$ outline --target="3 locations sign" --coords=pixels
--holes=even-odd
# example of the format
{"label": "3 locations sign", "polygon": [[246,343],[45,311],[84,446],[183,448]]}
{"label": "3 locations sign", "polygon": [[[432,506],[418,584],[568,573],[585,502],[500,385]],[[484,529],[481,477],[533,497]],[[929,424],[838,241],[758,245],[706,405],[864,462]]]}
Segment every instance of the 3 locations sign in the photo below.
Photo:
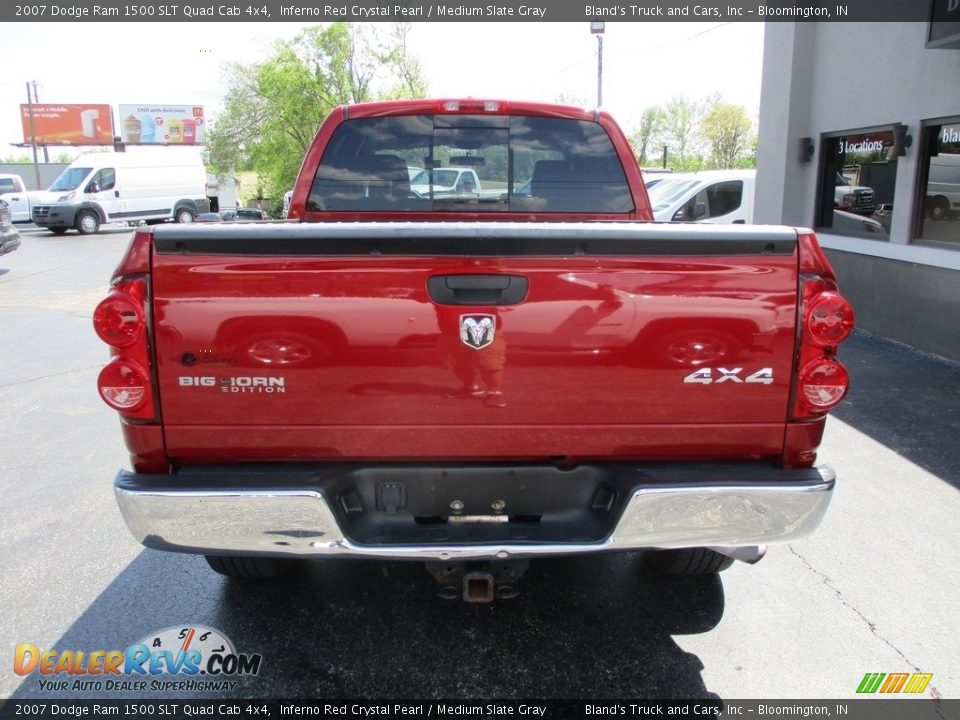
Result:
{"label": "3 locations sign", "polygon": [[34,104],[20,105],[24,143],[42,145],[100,146],[113,144],[118,133],[122,142],[133,145],[187,145],[200,144],[205,141],[204,107],[200,105],[151,104],[133,105],[119,105],[119,123],[115,123],[111,106],[100,104]]}

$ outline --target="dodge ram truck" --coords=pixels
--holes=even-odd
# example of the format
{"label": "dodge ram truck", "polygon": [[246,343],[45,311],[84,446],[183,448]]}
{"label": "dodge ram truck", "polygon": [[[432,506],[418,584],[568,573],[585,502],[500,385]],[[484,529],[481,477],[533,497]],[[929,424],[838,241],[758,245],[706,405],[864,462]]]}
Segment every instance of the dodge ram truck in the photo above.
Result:
{"label": "dodge ram truck", "polygon": [[[97,379],[102,399],[118,413],[133,468],[120,471],[113,484],[121,512],[134,537],[149,548],[205,555],[213,570],[231,577],[267,578],[306,558],[363,558],[424,561],[442,596],[482,603],[516,594],[518,580],[533,557],[641,550],[653,567],[667,573],[702,574],[762,558],[768,543],[791,541],[814,530],[826,511],[836,479],[830,467],[815,464],[826,415],[846,394],[849,379],[836,350],[852,330],[853,314],[812,231],[787,227],[654,223],[641,174],[626,137],[608,114],[554,105],[470,100],[418,100],[349,105],[337,108],[319,129],[295,183],[287,223],[153,227],[136,232],[93,322],[113,355]],[[504,188],[494,197],[414,193],[408,167],[446,167],[467,162],[485,184]]]}

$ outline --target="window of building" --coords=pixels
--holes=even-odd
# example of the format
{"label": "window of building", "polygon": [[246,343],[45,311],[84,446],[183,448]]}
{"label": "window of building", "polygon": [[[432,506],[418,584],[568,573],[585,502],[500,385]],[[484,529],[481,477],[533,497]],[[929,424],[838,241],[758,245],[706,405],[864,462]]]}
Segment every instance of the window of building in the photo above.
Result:
{"label": "window of building", "polygon": [[878,240],[887,240],[893,211],[898,159],[892,125],[879,128],[829,133],[821,135],[820,172],[815,225],[817,229],[835,234],[862,237]]}
{"label": "window of building", "polygon": [[914,206],[914,238],[917,243],[960,249],[960,116],[922,123],[919,166],[918,196]]}

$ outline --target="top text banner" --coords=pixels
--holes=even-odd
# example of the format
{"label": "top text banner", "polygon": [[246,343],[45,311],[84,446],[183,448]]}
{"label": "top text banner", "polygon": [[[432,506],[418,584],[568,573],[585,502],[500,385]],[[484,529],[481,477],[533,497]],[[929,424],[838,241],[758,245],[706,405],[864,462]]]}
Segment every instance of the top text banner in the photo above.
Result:
{"label": "top text banner", "polygon": [[628,22],[674,21],[722,22],[744,21],[887,22],[919,21],[929,22],[933,12],[940,22],[955,23],[960,32],[960,0],[863,0],[741,1],[635,0],[631,2],[556,0],[519,0],[442,2],[409,0],[331,0],[247,0],[232,2],[183,2],[179,0],[65,0],[58,2],[39,1],[28,4],[4,3],[0,10],[0,22],[68,21],[230,22],[439,21],[522,21],[541,22],[607,21]]}

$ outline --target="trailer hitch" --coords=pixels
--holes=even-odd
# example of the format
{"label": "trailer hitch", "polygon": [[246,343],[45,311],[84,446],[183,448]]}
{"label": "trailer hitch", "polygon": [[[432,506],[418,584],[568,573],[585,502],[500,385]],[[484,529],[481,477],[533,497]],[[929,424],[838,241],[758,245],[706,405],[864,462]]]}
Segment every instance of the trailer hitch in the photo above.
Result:
{"label": "trailer hitch", "polygon": [[441,598],[454,600],[460,598],[469,603],[491,603],[495,598],[506,599],[516,597],[519,593],[519,580],[529,567],[529,560],[508,560],[489,562],[427,562],[425,566],[427,571],[437,582],[438,593]]}

